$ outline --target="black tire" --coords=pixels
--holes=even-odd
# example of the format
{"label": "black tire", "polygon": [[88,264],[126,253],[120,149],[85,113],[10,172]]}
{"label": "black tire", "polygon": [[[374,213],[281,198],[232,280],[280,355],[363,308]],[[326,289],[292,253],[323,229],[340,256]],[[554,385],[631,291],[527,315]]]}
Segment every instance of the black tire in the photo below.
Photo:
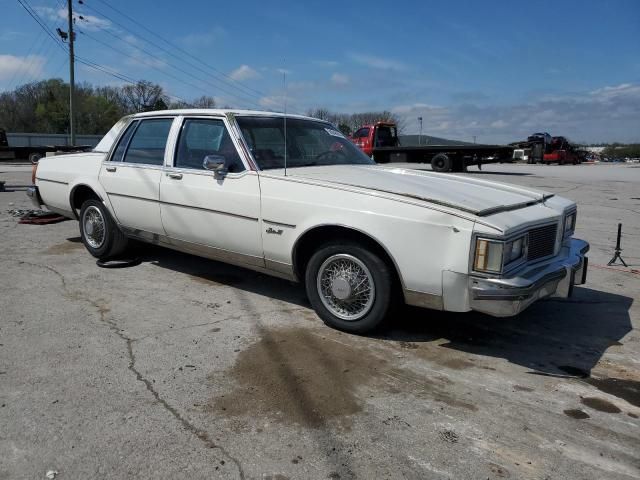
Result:
{"label": "black tire", "polygon": [[[120,255],[126,250],[128,243],[128,239],[120,230],[104,205],[97,199],[92,198],[85,201],[82,205],[79,218],[80,235],[83,243],[91,255],[101,260],[106,260],[114,258]],[[103,218],[104,230],[103,239],[98,246],[95,241],[85,229],[87,217],[90,213],[95,215],[97,210]]]}
{"label": "black tire", "polygon": [[440,172],[447,172],[451,171],[451,167],[452,163],[448,155],[443,153],[439,153],[432,158],[431,164],[433,171]]}
{"label": "black tire", "polygon": [[[368,249],[355,243],[336,243],[324,244],[312,256],[307,265],[305,273],[305,284],[307,295],[312,306],[318,315],[327,325],[336,329],[359,334],[369,332],[381,326],[395,304],[394,276],[390,266],[375,253]],[[318,276],[324,263],[337,256],[348,256],[356,259],[367,267],[373,281],[374,293],[372,303],[364,315],[360,318],[349,320],[343,319],[336,315],[326,306],[321,297]]]}

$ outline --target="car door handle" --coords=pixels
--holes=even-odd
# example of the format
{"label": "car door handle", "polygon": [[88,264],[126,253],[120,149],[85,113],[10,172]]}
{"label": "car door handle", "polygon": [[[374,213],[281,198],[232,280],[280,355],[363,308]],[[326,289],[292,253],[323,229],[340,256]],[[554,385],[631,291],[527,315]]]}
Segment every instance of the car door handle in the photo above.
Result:
{"label": "car door handle", "polygon": [[183,178],[183,175],[180,173],[168,173],[168,176],[173,179],[179,180]]}
{"label": "car door handle", "polygon": [[107,172],[114,172],[118,169],[114,166],[107,166],[106,169]]}

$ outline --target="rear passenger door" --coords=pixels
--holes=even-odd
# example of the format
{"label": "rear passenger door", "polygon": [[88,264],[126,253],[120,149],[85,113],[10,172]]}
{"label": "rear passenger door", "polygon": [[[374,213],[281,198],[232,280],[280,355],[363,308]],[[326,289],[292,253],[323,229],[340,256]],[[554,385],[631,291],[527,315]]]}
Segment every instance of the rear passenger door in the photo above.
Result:
{"label": "rear passenger door", "polygon": [[164,117],[154,118],[135,119],[128,127],[120,138],[108,161],[103,163],[100,174],[100,181],[106,191],[117,220],[121,225],[137,230],[139,235],[144,236],[145,233],[165,235],[160,215],[159,194],[159,185],[164,166],[167,141],[174,117]]}

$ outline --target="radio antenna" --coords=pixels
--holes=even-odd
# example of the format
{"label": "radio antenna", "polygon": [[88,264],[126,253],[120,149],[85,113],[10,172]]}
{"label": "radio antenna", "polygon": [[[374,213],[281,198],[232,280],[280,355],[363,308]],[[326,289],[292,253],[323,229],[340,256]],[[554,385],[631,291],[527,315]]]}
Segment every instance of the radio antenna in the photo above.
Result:
{"label": "radio antenna", "polygon": [[287,69],[283,68],[283,80],[284,102],[284,176],[287,176],[287,99],[286,74],[286,70]]}

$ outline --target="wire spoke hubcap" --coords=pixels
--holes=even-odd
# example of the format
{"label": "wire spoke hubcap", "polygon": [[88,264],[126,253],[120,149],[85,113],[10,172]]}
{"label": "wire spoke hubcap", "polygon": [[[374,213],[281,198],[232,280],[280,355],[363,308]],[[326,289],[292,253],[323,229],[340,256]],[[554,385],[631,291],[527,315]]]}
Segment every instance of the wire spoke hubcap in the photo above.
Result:
{"label": "wire spoke hubcap", "polygon": [[82,219],[84,236],[87,242],[91,247],[96,249],[101,247],[105,240],[105,222],[101,211],[96,206],[89,206],[85,211]]}
{"label": "wire spoke hubcap", "polygon": [[317,277],[317,290],[323,304],[332,314],[341,319],[351,321],[357,320],[363,317],[371,310],[375,297],[375,286],[371,272],[364,263],[354,256],[346,254],[337,254],[326,259],[319,269]]}

